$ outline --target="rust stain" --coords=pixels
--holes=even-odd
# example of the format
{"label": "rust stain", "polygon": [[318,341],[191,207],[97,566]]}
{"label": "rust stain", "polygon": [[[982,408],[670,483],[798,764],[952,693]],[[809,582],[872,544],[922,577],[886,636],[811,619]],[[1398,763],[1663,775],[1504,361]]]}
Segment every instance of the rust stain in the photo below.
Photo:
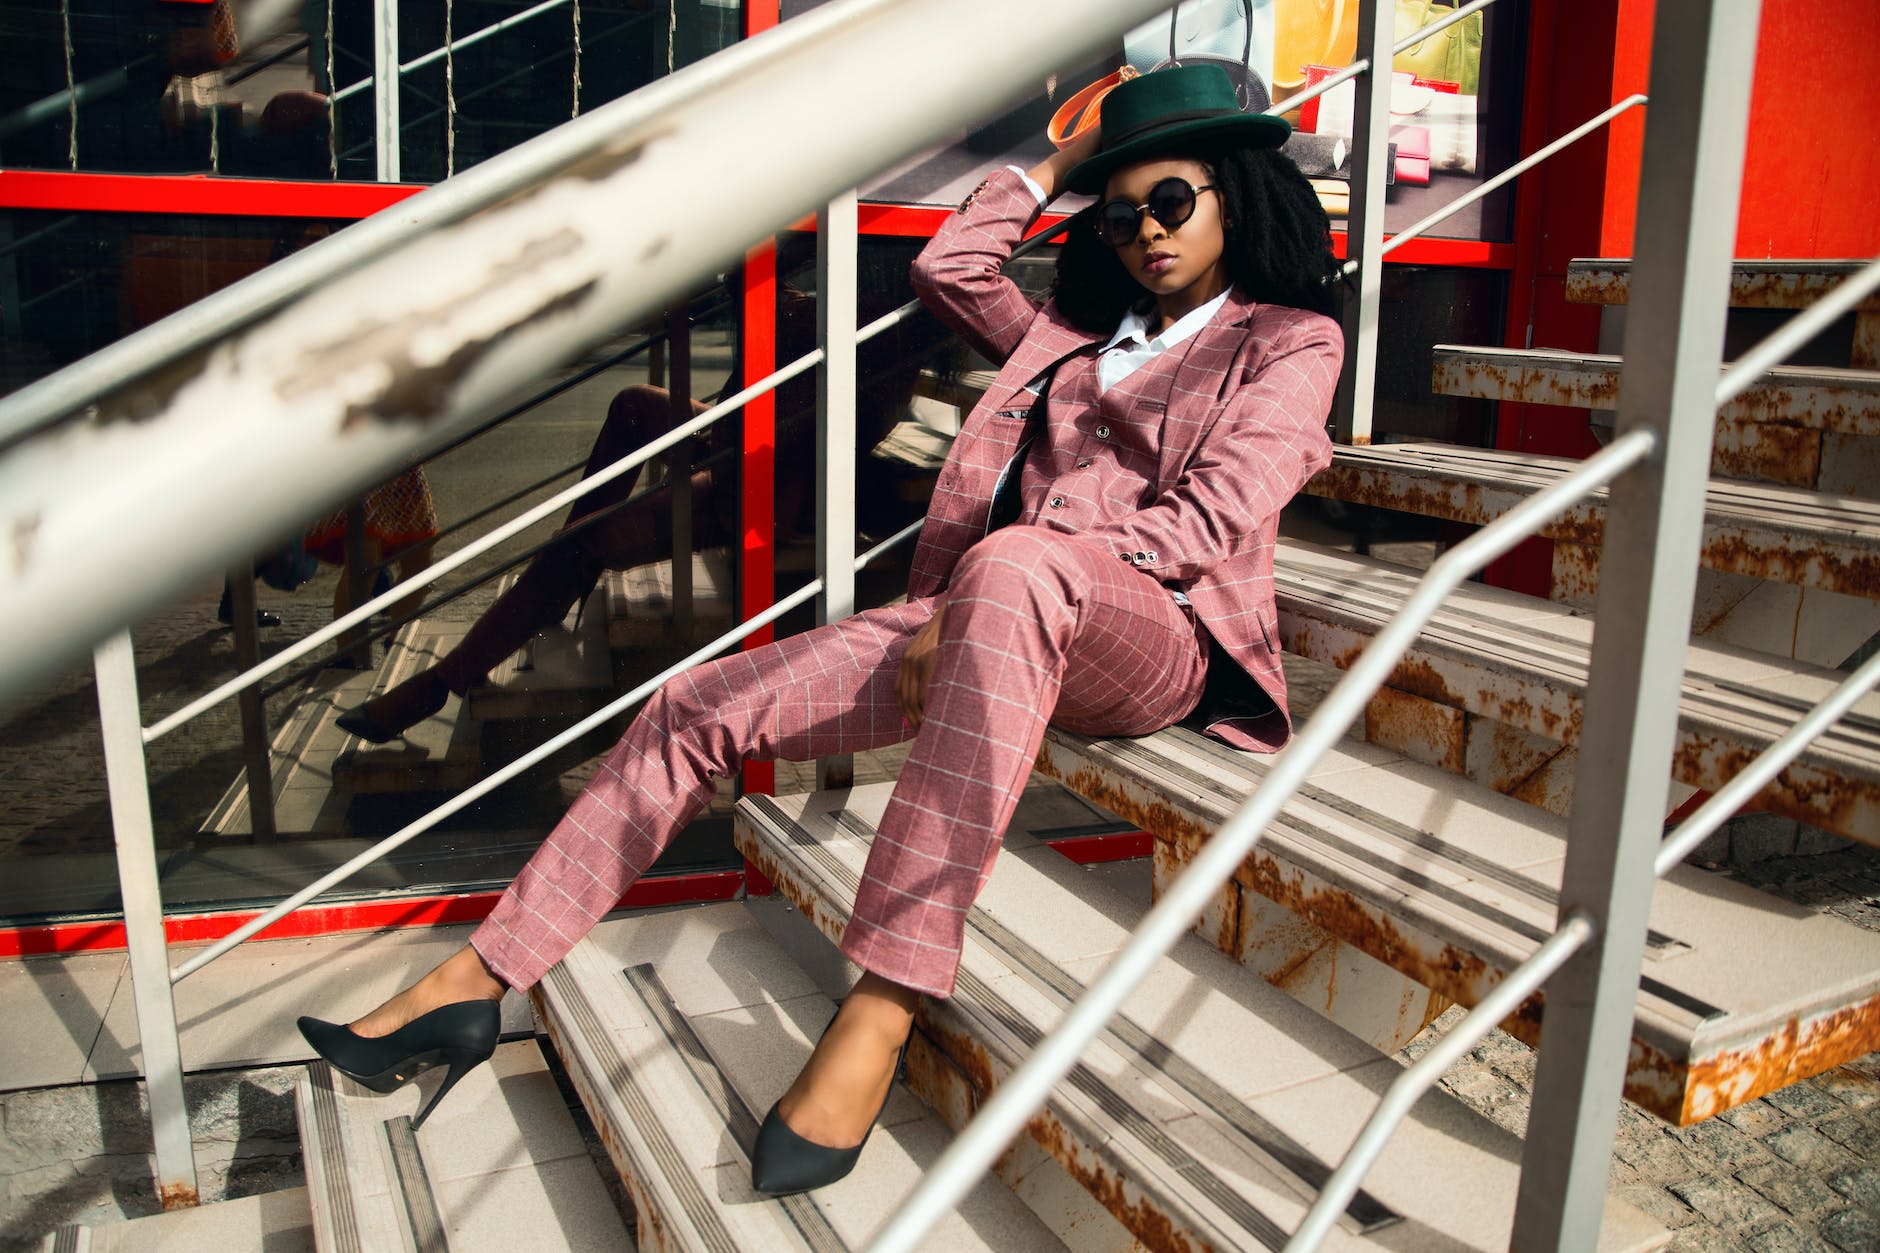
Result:
{"label": "rust stain", "polygon": [[197,1186],[184,1183],[158,1184],[158,1197],[162,1210],[168,1211],[198,1207],[200,1202]]}
{"label": "rust stain", "polygon": [[1367,741],[1402,752],[1413,758],[1457,774],[1463,773],[1466,765],[1466,714],[1454,706],[1390,688],[1378,691],[1367,705],[1364,716],[1365,736]]}
{"label": "rust stain", "polygon": [[29,516],[18,519],[13,523],[11,539],[14,573],[22,573],[31,566],[38,531],[42,522],[42,513],[35,512]]}
{"label": "rust stain", "polygon": [[1821,431],[1791,426],[1765,423],[1725,421],[1719,423],[1713,450],[1713,472],[1735,478],[1808,488],[1814,486],[1819,474],[1821,458]]}
{"label": "rust stain", "polygon": [[[340,338],[311,346],[279,387],[281,397],[291,400],[330,385],[333,379],[368,364],[384,361],[393,376],[375,399],[349,406],[341,421],[342,430],[376,417],[430,419],[444,411],[452,388],[483,354],[507,332],[579,305],[598,284],[591,280],[518,312],[504,330],[462,345],[441,362],[423,366],[413,359],[414,342],[447,311],[443,309],[414,310],[394,319],[367,319]],[[566,228],[524,243],[513,255],[492,266],[478,288],[452,299],[453,307],[533,274],[545,263],[576,252],[583,243],[580,234]]]}
{"label": "rust stain", "polygon": [[964,1075],[953,1065],[945,1053],[931,1042],[922,1031],[916,1030],[905,1060],[904,1083],[921,1101],[934,1111],[956,1132],[961,1131],[977,1110],[980,1098]]}
{"label": "rust stain", "polygon": [[[1791,764],[1757,796],[1756,805],[1866,843],[1880,843],[1880,783],[1843,772],[1828,774],[1803,762]],[[1673,776],[1683,782],[1714,791],[1739,774],[1760,754],[1757,747],[1685,728],[1674,745]]]}
{"label": "rust stain", "polygon": [[1187,1232],[1177,1228],[1168,1215],[1155,1208],[1141,1194],[1133,1194],[1127,1178],[1096,1161],[1089,1160],[1055,1117],[1045,1111],[1030,1121],[1026,1129],[1031,1138],[1147,1248],[1158,1253],[1198,1253],[1209,1246],[1196,1243]]}
{"label": "rust stain", "polygon": [[189,352],[146,373],[124,388],[100,401],[87,419],[93,425],[102,426],[121,421],[140,422],[155,418],[168,410],[177,393],[203,373],[212,351],[206,347]]}

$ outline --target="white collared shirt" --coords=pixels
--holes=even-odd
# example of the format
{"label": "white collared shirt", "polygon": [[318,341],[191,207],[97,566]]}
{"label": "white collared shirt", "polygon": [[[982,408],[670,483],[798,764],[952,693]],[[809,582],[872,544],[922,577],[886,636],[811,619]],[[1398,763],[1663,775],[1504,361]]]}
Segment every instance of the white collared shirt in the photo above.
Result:
{"label": "white collared shirt", "polygon": [[1206,325],[1225,302],[1228,292],[1224,290],[1214,298],[1187,313],[1158,335],[1149,336],[1147,319],[1134,311],[1126,313],[1100,355],[1098,365],[1100,391],[1106,392],[1162,352],[1192,337]]}

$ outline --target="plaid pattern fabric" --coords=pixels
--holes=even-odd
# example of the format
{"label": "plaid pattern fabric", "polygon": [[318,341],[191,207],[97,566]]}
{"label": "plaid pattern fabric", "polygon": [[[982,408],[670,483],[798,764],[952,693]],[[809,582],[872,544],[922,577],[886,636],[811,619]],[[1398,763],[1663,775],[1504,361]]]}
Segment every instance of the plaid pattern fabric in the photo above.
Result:
{"label": "plaid pattern fabric", "polygon": [[[604,914],[708,800],[714,782],[752,759],[802,759],[881,747],[909,737],[892,690],[902,655],[944,589],[946,606],[925,712],[869,858],[842,949],[867,970],[936,996],[952,990],[966,911],[984,883],[1049,721],[1091,735],[1146,735],[1188,715],[1207,687],[1208,634],[1279,703],[1277,722],[1212,728],[1231,743],[1276,749],[1287,737],[1272,596],[1272,552],[1280,507],[1331,455],[1323,430],[1342,347],[1337,326],[1315,315],[1256,304],[1235,293],[1179,356],[1142,368],[1116,388],[1109,412],[1129,419],[1121,440],[1094,436],[1107,411],[1093,384],[1096,337],[1069,327],[1050,304],[1038,310],[998,270],[1038,208],[1017,174],[997,172],[962,208],[915,263],[915,284],[936,314],[1005,367],[967,421],[943,469],[914,560],[910,600],[696,668],[670,681],[655,695],[471,941],[510,987],[530,987]],[[1073,525],[1013,525],[985,534],[993,489],[1029,431],[1030,383],[1082,352],[1066,369],[1036,452],[1041,472],[1023,480],[1023,514],[1044,523],[1063,478],[1056,458],[1091,437],[1112,447],[1089,512]],[[1193,611],[1176,603],[1169,585],[1186,588]]]}
{"label": "plaid pattern fabric", "polygon": [[[1275,752],[1289,738],[1271,573],[1280,510],[1310,477],[1330,462],[1331,444],[1324,431],[1342,357],[1342,333],[1328,318],[1288,307],[1257,304],[1235,289],[1214,319],[1190,341],[1167,402],[1152,499],[1144,507],[1084,530],[1119,555],[1148,554],[1140,567],[1158,579],[1184,586],[1202,622],[1227,656],[1275,701],[1277,718],[1211,720],[1208,730],[1234,747]],[[909,593],[921,597],[945,590],[960,557],[983,533],[991,490],[1025,433],[1029,384],[1101,337],[1070,326],[1051,302],[1038,309],[999,269],[1039,213],[1037,201],[1014,171],[998,170],[946,222],[913,267],[915,287],[932,312],[1003,368],[966,421],[940,474],[915,555]]]}
{"label": "plaid pattern fabric", "polygon": [[966,910],[978,893],[1037,754],[1047,720],[1090,734],[1139,735],[1172,724],[1192,710],[1206,680],[1206,653],[1190,618],[1155,581],[1081,538],[1030,527],[1010,527],[981,542],[960,564],[947,604],[923,725],[914,736],[894,699],[894,678],[909,640],[933,615],[931,598],[877,610],[687,671],[657,692],[471,940],[486,962],[511,988],[529,988],[595,924],[710,798],[715,779],[732,775],[746,760],[800,759],[872,749],[915,737],[870,858],[843,949],[857,963],[901,984],[944,997],[953,986]]}

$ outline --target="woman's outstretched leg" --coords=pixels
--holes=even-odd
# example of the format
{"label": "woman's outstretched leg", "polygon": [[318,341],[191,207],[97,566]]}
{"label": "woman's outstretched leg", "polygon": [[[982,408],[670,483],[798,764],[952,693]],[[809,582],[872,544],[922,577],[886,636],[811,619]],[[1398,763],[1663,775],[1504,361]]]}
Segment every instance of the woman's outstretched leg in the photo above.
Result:
{"label": "woman's outstretched leg", "polygon": [[954,984],[968,912],[988,876],[1049,720],[1089,734],[1144,734],[1180,720],[1198,702],[1206,676],[1206,648],[1187,612],[1161,584],[1091,541],[1020,525],[995,532],[963,556],[947,593],[923,719],[870,852],[842,951],[868,970],[760,1136],[753,1181],[760,1190],[783,1192],[824,1185],[845,1173],[878,1114],[920,994],[948,996]]}
{"label": "woman's outstretched leg", "polygon": [[589,931],[710,799],[716,783],[752,759],[804,759],[872,749],[899,742],[908,736],[893,695],[893,677],[907,642],[930,614],[929,601],[869,611],[828,627],[694,668],[670,680],[647,703],[569,810],[469,940],[475,963],[461,954],[358,1021],[362,1034],[414,1019],[441,1006],[504,987],[527,990]]}
{"label": "woman's outstretched leg", "polygon": [[[375,743],[387,742],[440,709],[452,692],[461,695],[485,680],[492,669],[540,631],[558,621],[591,591],[603,570],[647,563],[671,555],[670,531],[665,523],[666,493],[652,493],[583,528],[570,529],[587,516],[626,500],[635,476],[623,474],[573,504],[563,534],[532,559],[516,582],[481,615],[461,642],[436,665],[419,672],[339,719],[340,727]],[[593,448],[583,477],[590,477],[670,429],[669,395],[659,388],[632,387],[617,394]],[[700,545],[728,542],[716,527],[709,470],[693,478],[700,502]]]}

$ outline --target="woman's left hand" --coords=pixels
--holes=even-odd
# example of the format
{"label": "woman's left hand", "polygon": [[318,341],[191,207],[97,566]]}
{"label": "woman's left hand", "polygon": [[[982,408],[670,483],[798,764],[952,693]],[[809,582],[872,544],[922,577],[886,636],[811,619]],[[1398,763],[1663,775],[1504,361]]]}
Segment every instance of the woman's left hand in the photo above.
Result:
{"label": "woman's left hand", "polygon": [[933,616],[920,629],[909,643],[898,669],[895,682],[895,694],[903,716],[909,725],[917,730],[922,725],[928,683],[937,653],[941,625],[944,613],[944,602],[935,602]]}

